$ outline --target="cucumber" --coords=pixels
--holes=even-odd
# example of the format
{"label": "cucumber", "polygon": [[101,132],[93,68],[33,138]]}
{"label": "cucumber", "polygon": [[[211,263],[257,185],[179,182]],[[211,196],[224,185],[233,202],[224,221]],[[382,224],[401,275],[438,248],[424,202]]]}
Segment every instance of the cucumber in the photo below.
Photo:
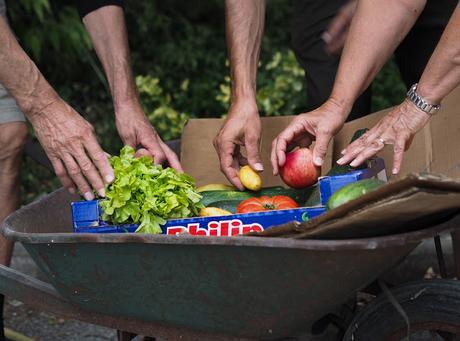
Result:
{"label": "cucumber", "polygon": [[312,192],[308,198],[306,200],[302,206],[308,207],[312,207],[321,205],[320,193],[319,186],[320,185],[316,184]]}
{"label": "cucumber", "polygon": [[200,193],[202,196],[201,203],[206,207],[210,206],[215,207],[214,203],[220,201],[231,200],[235,200],[242,201],[249,198],[254,197],[254,195],[248,191],[243,192],[239,191],[205,191]]}
{"label": "cucumber", "polygon": [[326,206],[327,209],[330,210],[335,208],[359,197],[376,189],[380,187],[386,183],[382,180],[376,179],[365,179],[347,185],[343,187],[334,193],[328,200]]}
{"label": "cucumber", "polygon": [[240,200],[220,200],[222,201],[217,201],[212,203],[212,207],[214,207],[222,209],[230,212],[234,214],[235,214],[238,206],[241,202]]}
{"label": "cucumber", "polygon": [[303,205],[313,192],[316,185],[315,185],[302,189],[285,188],[281,186],[270,187],[263,189],[255,194],[256,197],[265,196],[274,197],[272,196],[282,195],[287,196],[293,199],[299,206]]}

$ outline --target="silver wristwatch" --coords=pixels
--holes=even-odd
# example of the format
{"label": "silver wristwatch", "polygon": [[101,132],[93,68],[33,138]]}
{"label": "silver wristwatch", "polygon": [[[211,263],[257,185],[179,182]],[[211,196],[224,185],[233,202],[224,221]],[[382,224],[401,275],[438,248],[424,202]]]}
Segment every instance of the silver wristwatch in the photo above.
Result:
{"label": "silver wristwatch", "polygon": [[437,104],[431,104],[427,102],[421,97],[416,93],[417,85],[418,85],[416,82],[415,84],[411,86],[411,87],[407,93],[406,97],[412,102],[416,105],[416,107],[428,114],[431,115],[435,114],[440,108],[441,106]]}

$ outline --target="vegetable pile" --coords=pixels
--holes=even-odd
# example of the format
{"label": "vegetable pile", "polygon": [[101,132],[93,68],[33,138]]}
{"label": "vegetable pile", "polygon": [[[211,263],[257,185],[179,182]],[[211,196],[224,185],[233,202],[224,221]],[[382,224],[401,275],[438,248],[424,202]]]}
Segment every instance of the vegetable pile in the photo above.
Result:
{"label": "vegetable pile", "polygon": [[134,149],[126,145],[121,151],[119,156],[114,156],[109,159],[115,173],[115,181],[106,187],[106,199],[100,203],[103,210],[103,219],[115,224],[130,223],[141,223],[136,232],[143,233],[161,233],[160,225],[166,223],[167,219],[198,216],[201,206],[200,201],[201,195],[196,192],[194,179],[187,174],[179,173],[171,168],[164,168],[160,165],[153,164],[152,159],[146,156],[139,158],[134,158]]}

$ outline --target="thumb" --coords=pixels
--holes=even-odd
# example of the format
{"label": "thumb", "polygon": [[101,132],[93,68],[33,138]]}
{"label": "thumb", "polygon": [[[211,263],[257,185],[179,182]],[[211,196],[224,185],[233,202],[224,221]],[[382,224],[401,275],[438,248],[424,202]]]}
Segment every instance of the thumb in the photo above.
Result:
{"label": "thumb", "polygon": [[332,136],[328,134],[320,134],[316,136],[316,142],[313,151],[313,161],[316,166],[322,166],[328,149],[328,146]]}
{"label": "thumb", "polygon": [[260,172],[264,170],[259,151],[260,141],[260,136],[254,135],[249,135],[245,137],[245,146],[247,154],[247,157],[248,163],[253,170]]}

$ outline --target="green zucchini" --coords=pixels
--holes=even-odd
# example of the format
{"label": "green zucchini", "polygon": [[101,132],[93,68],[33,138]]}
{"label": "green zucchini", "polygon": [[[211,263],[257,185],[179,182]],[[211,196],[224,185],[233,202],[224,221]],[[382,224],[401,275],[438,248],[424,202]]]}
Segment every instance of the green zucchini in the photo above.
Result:
{"label": "green zucchini", "polygon": [[327,202],[326,206],[328,210],[333,209],[348,202],[357,198],[376,189],[385,184],[385,182],[381,180],[377,179],[364,179],[347,185],[343,187],[330,196]]}
{"label": "green zucchini", "polygon": [[215,202],[229,200],[235,200],[242,201],[249,198],[254,197],[254,194],[248,191],[205,191],[200,193],[202,196],[201,203],[206,207],[216,207],[212,204]]}

